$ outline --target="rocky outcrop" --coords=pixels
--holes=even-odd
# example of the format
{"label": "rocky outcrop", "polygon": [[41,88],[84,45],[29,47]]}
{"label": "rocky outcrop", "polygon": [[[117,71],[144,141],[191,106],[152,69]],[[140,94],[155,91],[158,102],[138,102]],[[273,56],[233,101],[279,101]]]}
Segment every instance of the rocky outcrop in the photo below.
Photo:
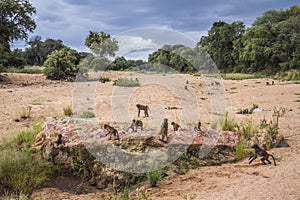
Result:
{"label": "rocky outcrop", "polygon": [[158,168],[164,168],[166,174],[172,176],[181,172],[184,165],[186,168],[220,164],[226,162],[231,162],[235,160],[235,146],[241,136],[236,132],[225,131],[203,130],[200,132],[184,129],[180,131],[169,131],[168,139],[168,143],[161,142],[155,130],[146,128],[142,131],[131,133],[127,133],[120,127],[113,125],[118,131],[120,140],[110,140],[103,128],[103,123],[81,119],[67,118],[60,119],[52,118],[47,118],[44,125],[43,131],[38,134],[35,141],[35,146],[41,153],[42,157],[58,165],[63,171],[70,172],[78,176],[91,185],[93,185],[99,189],[103,189],[113,185],[113,180],[115,180],[115,187],[122,187],[126,181],[132,184],[145,179],[145,172]]}

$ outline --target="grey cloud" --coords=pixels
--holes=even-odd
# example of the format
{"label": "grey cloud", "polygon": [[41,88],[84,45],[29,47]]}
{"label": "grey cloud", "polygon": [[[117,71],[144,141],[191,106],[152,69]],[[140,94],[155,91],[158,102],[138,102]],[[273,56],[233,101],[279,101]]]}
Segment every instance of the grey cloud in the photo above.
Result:
{"label": "grey cloud", "polygon": [[195,40],[199,40],[200,34],[196,39],[196,33],[201,34],[206,31],[212,26],[213,22],[221,20],[228,22],[239,20],[244,21],[247,25],[251,25],[253,21],[265,11],[271,9],[285,9],[298,2],[298,0],[272,0],[272,3],[266,1],[256,0],[201,0],[191,0],[187,1],[177,0],[150,0],[79,0],[51,0],[53,1],[29,0],[37,8],[37,29],[33,35],[40,35],[44,38],[58,38],[63,40],[66,45],[76,48],[84,49],[84,40],[89,31],[103,31],[114,35],[133,28],[146,27],[165,27],[185,33],[191,33]]}

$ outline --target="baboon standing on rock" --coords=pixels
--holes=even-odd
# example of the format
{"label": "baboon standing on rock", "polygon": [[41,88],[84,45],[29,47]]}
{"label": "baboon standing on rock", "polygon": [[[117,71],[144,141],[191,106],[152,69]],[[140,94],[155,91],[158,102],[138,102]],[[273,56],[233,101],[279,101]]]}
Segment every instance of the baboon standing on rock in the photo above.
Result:
{"label": "baboon standing on rock", "polygon": [[133,119],[131,124],[128,128],[127,131],[128,133],[129,129],[132,129],[133,132],[137,132],[137,128],[140,127],[142,131],[143,129],[143,122],[142,121],[137,119],[138,120]]}
{"label": "baboon standing on rock", "polygon": [[201,131],[201,124],[200,119],[195,125],[194,130],[197,131]]}
{"label": "baboon standing on rock", "polygon": [[113,127],[107,124],[105,124],[104,127],[104,129],[108,131],[109,132],[105,135],[107,136],[109,134],[110,135],[109,139],[110,141],[113,135],[115,137],[113,138],[119,140],[119,138],[118,131]]}
{"label": "baboon standing on rock", "polygon": [[148,110],[150,113],[150,110],[148,106],[146,105],[136,104],[136,106],[138,109],[138,117],[140,117],[140,111],[143,110],[144,111],[144,115],[146,115],[143,117],[149,117]]}
{"label": "baboon standing on rock", "polygon": [[167,139],[168,129],[168,119],[166,118],[165,117],[161,126],[161,129],[159,133],[160,137],[159,135],[159,140],[165,143],[166,143],[168,138]]}
{"label": "baboon standing on rock", "polygon": [[[176,131],[180,128],[182,127],[181,126],[173,121],[174,122],[171,122],[172,127],[173,125],[173,130]],[[181,129],[181,130],[182,130],[183,129]]]}

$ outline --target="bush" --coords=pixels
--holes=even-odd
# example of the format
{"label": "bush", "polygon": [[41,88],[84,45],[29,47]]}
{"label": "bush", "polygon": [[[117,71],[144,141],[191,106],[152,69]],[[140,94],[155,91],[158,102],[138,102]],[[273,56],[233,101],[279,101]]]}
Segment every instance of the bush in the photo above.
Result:
{"label": "bush", "polygon": [[43,72],[47,77],[47,78],[59,80],[69,80],[67,79],[73,80],[78,72],[79,70],[78,62],[79,62],[78,58],[78,54],[77,51],[72,49],[68,47],[61,48],[63,49],[53,51],[48,57],[44,64],[45,68]]}
{"label": "bush", "polygon": [[24,194],[29,195],[32,191],[43,183],[52,175],[54,171],[51,164],[41,160],[38,158],[32,156],[30,151],[15,151],[14,153],[8,152],[0,152],[0,185],[4,186],[5,189],[11,193],[19,195],[20,194]]}
{"label": "bush", "polygon": [[131,78],[130,79],[126,78],[120,78],[116,80],[113,85],[125,87],[139,87],[140,85],[139,81],[137,80],[135,80]]}
{"label": "bush", "polygon": [[72,105],[67,105],[67,106],[63,108],[64,115],[69,117],[73,115],[73,112]]}
{"label": "bush", "polygon": [[95,114],[92,112],[88,110],[89,111],[84,111],[81,115],[82,118],[91,118],[95,117]]}
{"label": "bush", "polygon": [[299,81],[300,79],[300,70],[292,70],[285,72],[277,73],[275,77],[277,79],[289,81]]}
{"label": "bush", "polygon": [[153,171],[147,172],[147,177],[149,182],[152,187],[155,187],[157,185],[158,181],[160,181],[162,178],[162,171],[160,170],[157,170]]}

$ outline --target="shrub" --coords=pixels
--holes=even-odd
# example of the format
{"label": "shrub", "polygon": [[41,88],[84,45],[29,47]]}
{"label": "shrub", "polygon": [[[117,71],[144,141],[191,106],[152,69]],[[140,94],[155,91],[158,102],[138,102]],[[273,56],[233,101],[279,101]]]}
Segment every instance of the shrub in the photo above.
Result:
{"label": "shrub", "polygon": [[113,85],[125,87],[139,87],[140,85],[139,81],[137,80],[135,80],[131,78],[130,79],[126,78],[120,78],[116,80]]}
{"label": "shrub", "polygon": [[300,79],[300,71],[298,70],[292,70],[285,72],[277,73],[275,77],[277,79],[291,81],[299,81]]}
{"label": "shrub", "polygon": [[84,111],[81,115],[82,118],[91,118],[95,117],[95,114],[92,112],[88,110],[89,111]]}
{"label": "shrub", "polygon": [[73,80],[77,73],[79,69],[78,62],[78,55],[77,51],[72,49],[68,47],[61,48],[63,49],[53,51],[48,57],[44,64],[45,68],[43,72],[47,77],[47,78],[59,80],[65,80],[70,79],[68,80]]}
{"label": "shrub", "polygon": [[157,185],[158,181],[160,181],[162,178],[162,171],[160,170],[153,170],[155,171],[151,171],[147,172],[147,178],[151,186],[154,187]]}
{"label": "shrub", "polygon": [[67,105],[67,106],[63,108],[64,115],[69,117],[73,115],[73,112],[72,105]]}

